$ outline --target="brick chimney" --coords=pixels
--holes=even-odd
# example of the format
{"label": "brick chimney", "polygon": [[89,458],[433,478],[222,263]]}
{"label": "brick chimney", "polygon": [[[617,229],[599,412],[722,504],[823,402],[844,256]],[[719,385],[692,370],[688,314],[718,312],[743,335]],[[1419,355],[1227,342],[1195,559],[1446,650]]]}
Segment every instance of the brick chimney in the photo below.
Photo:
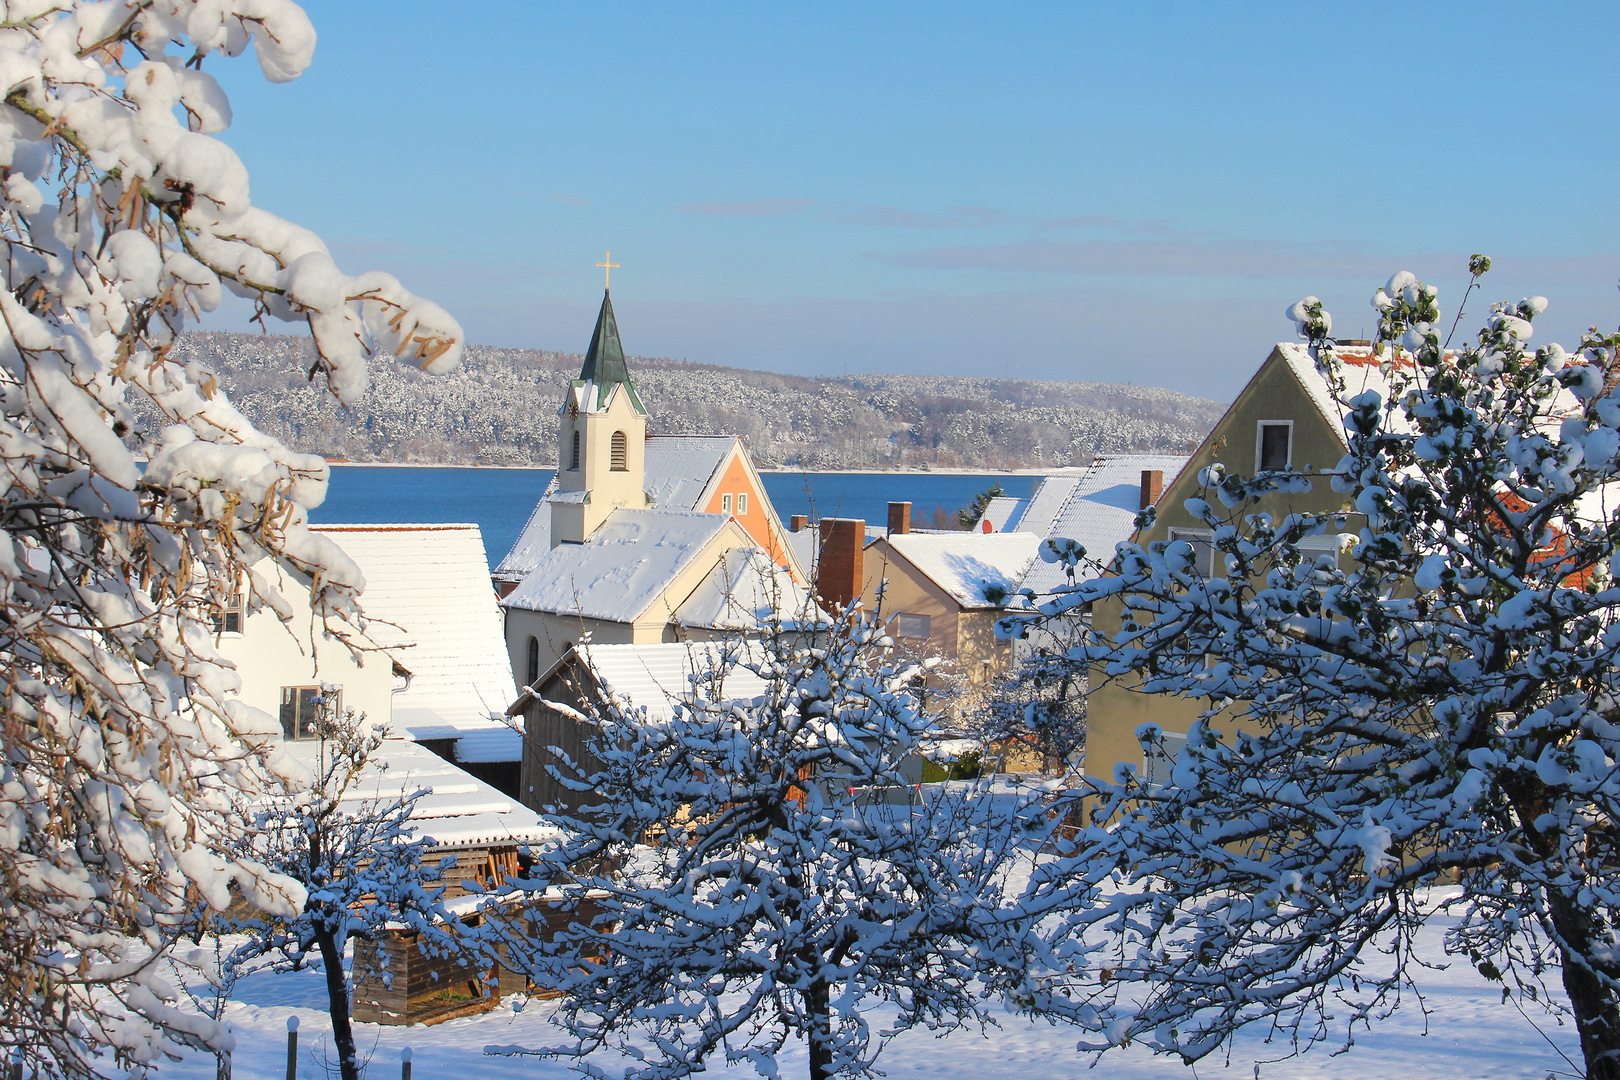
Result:
{"label": "brick chimney", "polygon": [[865,523],[863,519],[821,518],[820,523],[820,553],[816,573],[816,591],[819,598],[828,605],[842,607],[860,595],[864,582]]}
{"label": "brick chimney", "polygon": [[790,532],[796,533],[802,531],[808,524],[809,519],[807,515],[799,514],[790,516]]}
{"label": "brick chimney", "polygon": [[1140,508],[1144,509],[1156,504],[1163,492],[1163,470],[1142,470],[1140,476]]}
{"label": "brick chimney", "polygon": [[911,517],[911,502],[888,502],[888,535],[903,535],[909,533]]}

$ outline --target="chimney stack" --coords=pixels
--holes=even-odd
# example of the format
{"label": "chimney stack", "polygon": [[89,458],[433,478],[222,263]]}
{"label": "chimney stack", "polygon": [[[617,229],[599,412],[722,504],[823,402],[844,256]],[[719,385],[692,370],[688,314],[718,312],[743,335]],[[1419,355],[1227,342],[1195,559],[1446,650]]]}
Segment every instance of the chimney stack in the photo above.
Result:
{"label": "chimney stack", "polygon": [[1156,504],[1162,494],[1163,486],[1163,470],[1142,470],[1140,476],[1140,501],[1139,508],[1145,509]]}
{"label": "chimney stack", "polygon": [[820,537],[820,553],[816,573],[816,593],[826,605],[842,608],[861,595],[864,580],[865,521],[861,519],[822,518],[819,523]]}
{"label": "chimney stack", "polygon": [[807,525],[809,520],[807,515],[799,514],[790,516],[790,532],[796,533],[802,531]]}
{"label": "chimney stack", "polygon": [[903,535],[909,533],[911,517],[911,502],[888,502],[888,535]]}

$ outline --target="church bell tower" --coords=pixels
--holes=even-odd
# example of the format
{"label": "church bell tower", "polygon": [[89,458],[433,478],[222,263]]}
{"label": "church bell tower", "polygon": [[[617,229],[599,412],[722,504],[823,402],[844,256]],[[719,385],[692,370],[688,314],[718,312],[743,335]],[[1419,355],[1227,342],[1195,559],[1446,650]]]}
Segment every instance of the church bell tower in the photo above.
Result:
{"label": "church bell tower", "polygon": [[647,415],[629,376],[609,292],[605,289],[598,320],[578,378],[570,384],[559,411],[558,488],[550,500],[552,517],[551,538],[553,547],[566,543],[583,543],[616,508],[645,508],[644,467]]}

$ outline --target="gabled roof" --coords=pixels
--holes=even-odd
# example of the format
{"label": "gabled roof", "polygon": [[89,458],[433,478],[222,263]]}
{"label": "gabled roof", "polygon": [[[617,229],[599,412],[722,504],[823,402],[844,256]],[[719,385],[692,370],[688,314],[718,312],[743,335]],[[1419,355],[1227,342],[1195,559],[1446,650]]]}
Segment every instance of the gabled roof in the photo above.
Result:
{"label": "gabled roof", "polygon": [[[1035,557],[1040,538],[1021,532],[1004,533],[948,532],[922,534],[914,532],[890,536],[885,543],[948,594],[964,609],[991,609],[1004,607]],[[1001,599],[992,601],[986,593],[987,588],[1001,593]]]}
{"label": "gabled roof", "polygon": [[367,619],[366,633],[411,673],[408,687],[394,695],[392,724],[413,738],[446,738],[477,734],[508,745],[509,755],[488,760],[515,760],[521,756],[521,740],[517,733],[490,715],[499,714],[515,692],[501,613],[492,590],[479,527],[471,524],[428,525],[324,525],[313,530],[332,539],[360,568],[368,583],[360,600]]}
{"label": "gabled roof", "polygon": [[740,443],[736,435],[662,435],[646,439],[644,454],[644,485],[656,508],[699,510],[705,492],[724,467],[729,454]]}
{"label": "gabled roof", "polygon": [[692,698],[694,675],[706,679],[718,675],[721,681],[716,696],[725,699],[750,699],[765,693],[766,683],[754,672],[736,664],[736,651],[741,642],[691,642],[686,643],[575,645],[570,652],[593,672],[599,686],[633,708],[646,708],[649,718],[661,722],[673,718],[675,702]]}
{"label": "gabled roof", "polygon": [[989,500],[976,526],[982,530],[983,523],[989,522],[993,532],[1001,532],[1018,531],[1018,522],[1028,505],[1028,500],[1005,496]]}
{"label": "gabled roof", "polygon": [[1045,476],[1035,489],[1018,521],[1017,530],[1043,537],[1047,535],[1053,522],[1089,469]]}
{"label": "gabled roof", "polygon": [[563,544],[542,554],[533,569],[501,603],[506,607],[630,623],[642,617],[700,552],[716,539],[729,523],[728,516],[659,509],[617,509],[583,544]]}
{"label": "gabled roof", "polygon": [[687,628],[756,632],[766,629],[778,615],[784,625],[794,625],[802,621],[823,622],[828,618],[814,604],[806,590],[795,582],[792,576],[761,550],[740,547],[729,550],[697,587],[676,609],[671,621]]}
{"label": "gabled roof", "polygon": [[[1164,487],[1167,491],[1189,459],[1183,455],[1127,455],[1096,459],[1072,489],[1061,510],[1056,515],[1042,539],[1071,538],[1086,548],[1088,555],[1106,565],[1112,559],[1116,545],[1129,540],[1136,530],[1134,524],[1141,502],[1141,471],[1161,470],[1164,475]],[[1020,587],[1042,594],[1069,582],[1063,566],[1047,562],[1043,558],[1032,564]],[[1077,568],[1076,581],[1086,580],[1095,575],[1084,565]]]}

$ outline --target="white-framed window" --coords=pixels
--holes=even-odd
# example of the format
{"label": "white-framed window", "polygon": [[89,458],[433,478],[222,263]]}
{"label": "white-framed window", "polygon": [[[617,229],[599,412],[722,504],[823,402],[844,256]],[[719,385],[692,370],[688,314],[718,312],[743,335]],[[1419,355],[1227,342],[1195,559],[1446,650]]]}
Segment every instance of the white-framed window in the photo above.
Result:
{"label": "white-framed window", "polygon": [[1169,541],[1185,541],[1192,545],[1194,552],[1194,566],[1204,578],[1214,577],[1216,550],[1213,546],[1213,531],[1205,529],[1170,528],[1169,533]]}
{"label": "white-framed window", "polygon": [[243,632],[246,614],[246,591],[238,584],[222,607],[210,616],[215,633],[238,634]]}
{"label": "white-framed window", "polygon": [[318,718],[323,702],[329,703],[334,715],[341,711],[341,691],[329,687],[313,686],[285,686],[281,688],[280,707],[280,719],[285,741],[316,739],[315,723]]}
{"label": "white-framed window", "polygon": [[746,515],[748,512],[748,497],[746,493],[738,493],[736,497],[736,512],[740,515]]}
{"label": "white-framed window", "polygon": [[894,635],[901,638],[924,639],[930,637],[931,625],[931,617],[925,614],[905,613],[897,613],[893,621]]}
{"label": "white-framed window", "polygon": [[1187,743],[1187,735],[1165,731],[1161,735],[1162,747],[1154,746],[1145,753],[1142,778],[1145,786],[1163,786],[1170,783],[1173,769],[1177,759]]}
{"label": "white-framed window", "polygon": [[729,514],[733,509],[733,497],[730,493],[722,494],[721,501],[721,512]]}
{"label": "white-framed window", "polygon": [[1280,471],[1288,468],[1292,462],[1292,444],[1293,420],[1262,420],[1257,423],[1256,459],[1258,472]]}

